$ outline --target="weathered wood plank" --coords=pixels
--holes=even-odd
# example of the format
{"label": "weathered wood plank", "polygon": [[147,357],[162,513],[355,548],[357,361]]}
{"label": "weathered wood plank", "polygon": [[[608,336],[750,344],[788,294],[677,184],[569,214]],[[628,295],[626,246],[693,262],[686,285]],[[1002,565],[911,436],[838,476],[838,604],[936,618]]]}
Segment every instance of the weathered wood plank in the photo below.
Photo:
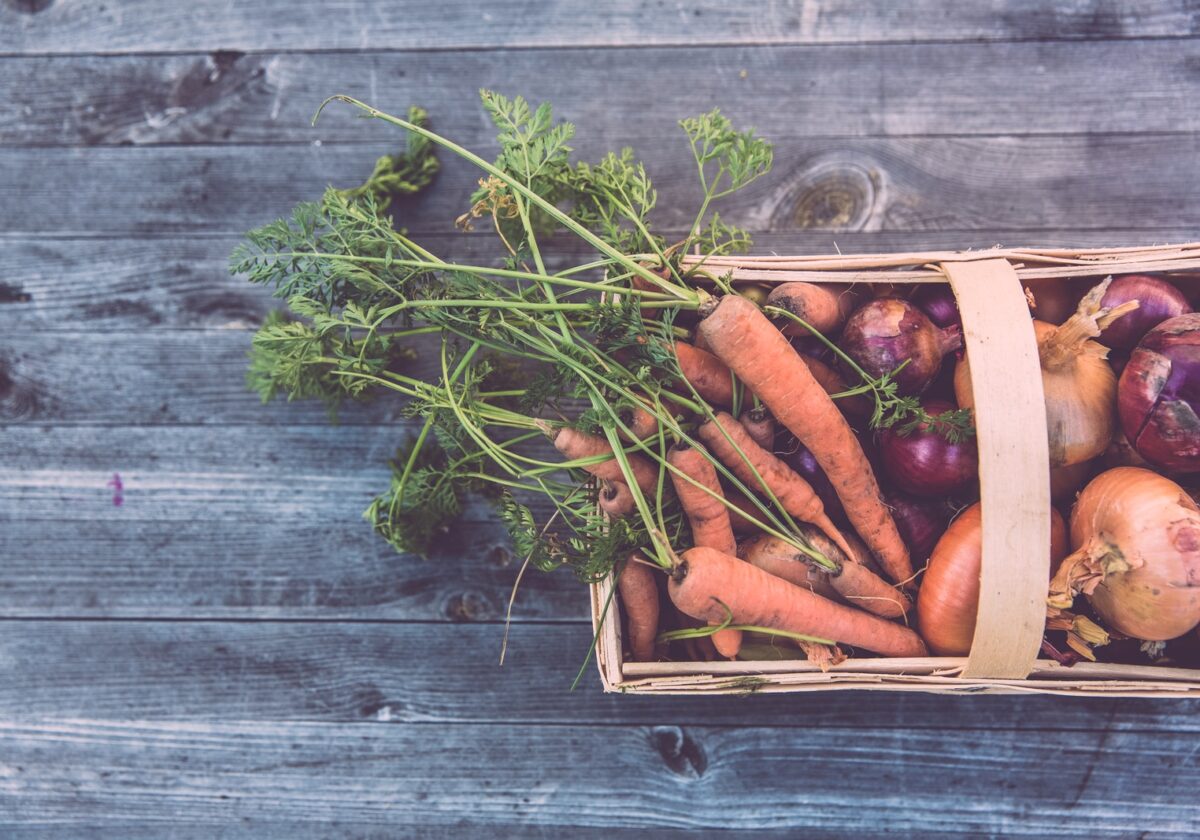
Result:
{"label": "weathered wood plank", "polygon": [[[502,620],[521,559],[512,554],[506,532],[482,502],[472,502],[429,560],[396,554],[360,516],[372,497],[388,487],[387,458],[410,427],[310,427],[150,428],[0,428],[0,558],[0,616],[271,617],[295,619]],[[588,614],[584,589],[571,575],[526,574],[514,610],[515,619],[582,619]],[[113,474],[122,480],[121,505],[114,505]]]}
{"label": "weathered wood plank", "polygon": [[[238,242],[237,238],[178,238],[112,239],[0,238],[0,322],[9,331],[92,331],[204,329],[255,329],[268,310],[283,303],[227,271],[228,255]],[[761,253],[847,253],[982,248],[1003,244],[1013,246],[1088,246],[1145,245],[1187,241],[1197,235],[1197,230],[1161,228],[1154,231],[1098,230],[1041,230],[990,232],[849,232],[803,231],[757,234],[754,250]],[[496,238],[485,232],[477,234],[428,235],[422,242],[441,256],[477,263],[494,261],[498,248]],[[569,257],[584,258],[586,253],[570,240],[558,238],[546,256],[550,267],[566,266]]]}
{"label": "weathered wood plank", "polygon": [[[1200,227],[1200,209],[1187,198],[1200,189],[1200,174],[1193,165],[1200,141],[1199,135],[1142,134],[1026,137],[845,139],[779,138],[774,172],[721,205],[722,215],[755,231],[832,230],[891,231],[999,231],[1050,228],[1153,230]],[[285,213],[294,203],[316,198],[328,183],[347,185],[362,179],[379,149],[361,146],[0,149],[0,226],[11,234],[114,235],[179,233],[236,234]],[[668,148],[655,139],[644,156],[660,194],[654,221],[660,229],[680,229],[690,224],[697,197],[693,160],[681,143]],[[478,175],[464,161],[448,160],[438,188],[401,206],[398,217],[415,233],[452,231],[453,219],[463,211]],[[586,158],[610,145],[593,136],[577,143]],[[628,132],[610,128],[613,143],[629,139]]]}
{"label": "weathered wood plank", "polygon": [[[314,130],[309,122],[317,104],[332,93],[346,93],[398,114],[413,102],[428,106],[439,131],[477,143],[483,121],[475,91],[484,86],[552,102],[587,134],[631,131],[631,137],[676,136],[675,119],[719,106],[738,123],[752,123],[767,137],[1013,134],[1194,131],[1200,128],[1199,41],[1049,44],[1035,43],[886,45],[822,47],[562,50],[414,53],[293,54],[0,58],[0,100],[13,103],[0,114],[0,145],[101,145],[179,143],[387,142],[396,135],[384,125],[329,118]],[[711,83],[695,85],[694,68],[703,65]]]}
{"label": "weathered wood plank", "polygon": [[[58,719],[181,721],[289,721],[426,723],[501,723],[714,724],[794,726],[819,731],[876,727],[883,721],[899,730],[1101,731],[1156,733],[1186,742],[1200,733],[1200,700],[1072,700],[1031,696],[975,698],[968,702],[953,697],[904,694],[773,695],[664,698],[602,694],[592,666],[577,692],[568,691],[590,643],[590,627],[584,624],[525,624],[512,628],[504,667],[497,665],[502,633],[500,624],[427,624],[243,622],[20,621],[3,623],[0,652],[8,677],[0,685],[0,719],[15,721]],[[87,693],[71,690],[87,684]]]}
{"label": "weathered wood plank", "polygon": [[[902,835],[944,832],[1043,837],[1064,832],[1087,837],[1129,837],[1138,832],[1187,833],[1200,817],[1193,791],[1199,775],[1191,740],[1107,731],[1021,733],[861,728],[842,740],[818,728],[724,728],[680,726],[464,725],[439,728],[361,724],[0,722],[0,743],[7,773],[0,784],[4,810],[22,824],[60,827],[139,823],[204,824],[249,836],[246,820],[388,826],[526,827],[624,827],[822,829],[856,837],[886,829]],[[1130,791],[1129,779],[1155,778],[1155,784]],[[797,756],[804,756],[802,782],[797,781]]]}
{"label": "weathered wood plank", "polygon": [[1113,39],[1139,37],[1177,37],[1198,32],[1194,7],[1180,0],[1147,0],[1138,4],[1075,0],[1048,5],[1034,0],[1011,0],[1002,4],[944,4],[930,0],[916,0],[899,8],[886,0],[804,0],[772,0],[755,4],[753,10],[713,0],[674,5],[646,0],[623,0],[585,7],[562,0],[524,0],[516,4],[444,2],[434,15],[418,0],[381,5],[363,0],[344,0],[331,12],[325,3],[276,0],[243,5],[207,0],[184,6],[132,0],[117,5],[36,0],[9,0],[0,6],[0,53],[127,52],[201,50],[328,50],[469,48],[744,43],[766,44],[891,41],[1026,39]]}

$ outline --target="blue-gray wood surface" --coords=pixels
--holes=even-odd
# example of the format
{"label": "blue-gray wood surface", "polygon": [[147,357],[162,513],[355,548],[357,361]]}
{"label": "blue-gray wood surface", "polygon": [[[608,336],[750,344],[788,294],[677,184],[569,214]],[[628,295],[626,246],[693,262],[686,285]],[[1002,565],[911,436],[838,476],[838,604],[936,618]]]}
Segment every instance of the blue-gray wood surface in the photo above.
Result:
{"label": "blue-gray wood surface", "polygon": [[[334,428],[315,405],[260,405],[242,384],[245,349],[273,300],[225,271],[237,235],[336,184],[356,182],[399,138],[338,110],[313,130],[307,120],[320,98],[345,91],[393,112],[424,103],[438,126],[486,153],[493,147],[474,95],[480,85],[552,100],[579,126],[582,153],[630,142],[654,167],[664,228],[683,225],[691,175],[673,121],[716,105],[777,141],[776,172],[726,208],[767,250],[804,252],[1052,244],[1138,244],[1200,238],[1200,4],[1189,0],[995,0],[985,3],[802,0],[663,2],[272,0],[0,0],[0,838],[724,837],[731,830],[767,837],[968,836],[1181,837],[1200,833],[1198,702],[830,693],[714,699],[603,696],[590,669],[579,691],[567,690],[589,642],[585,592],[569,578],[529,577],[516,603],[507,665],[497,668],[505,602],[518,566],[497,527],[476,510],[430,562],[396,555],[367,531],[359,512],[386,480],[385,459],[405,430],[394,402],[347,410]],[[473,181],[467,167],[449,161],[435,190],[407,208],[411,226],[453,254],[486,254],[487,242],[451,231]]]}

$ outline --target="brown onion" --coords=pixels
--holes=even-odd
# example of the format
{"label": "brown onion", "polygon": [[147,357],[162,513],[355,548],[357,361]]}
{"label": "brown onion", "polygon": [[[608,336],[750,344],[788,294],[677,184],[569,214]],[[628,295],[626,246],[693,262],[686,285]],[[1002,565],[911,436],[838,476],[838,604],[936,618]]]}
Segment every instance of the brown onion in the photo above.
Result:
{"label": "brown onion", "polygon": [[[954,520],[934,549],[919,592],[917,606],[918,629],[931,651],[940,656],[965,656],[971,648],[978,608],[982,547],[982,528],[981,503],[975,503]],[[1067,529],[1060,515],[1051,507],[1051,551],[1052,570],[1067,551]]]}
{"label": "brown onion", "polygon": [[[1085,294],[1076,313],[1059,327],[1035,320],[1033,324],[1041,363],[1051,467],[1066,466],[1088,460],[1102,454],[1111,442],[1115,428],[1114,414],[1117,392],[1116,376],[1106,361],[1107,349],[1092,339],[1105,327],[1137,306],[1133,301],[1111,309],[1102,308],[1099,303],[1111,281],[1106,280]],[[958,364],[955,374],[955,392],[960,407],[973,407],[974,403],[968,358],[964,357]]]}
{"label": "brown onion", "polygon": [[1081,288],[1078,280],[1061,278],[1047,278],[1026,281],[1024,286],[1033,299],[1031,308],[1038,320],[1054,325],[1062,324],[1075,312],[1085,289]]}
{"label": "brown onion", "polygon": [[962,346],[961,330],[957,327],[939,328],[923,312],[910,302],[896,298],[880,298],[869,302],[855,312],[846,323],[840,342],[843,350],[872,377],[879,378],[903,366],[895,376],[901,393],[918,394],[925,390],[940,370],[943,357]]}
{"label": "brown onion", "polygon": [[1071,517],[1071,542],[1074,552],[1063,563],[1051,583],[1049,605],[1058,609],[1070,609],[1075,593],[1083,593],[1102,620],[1121,633],[1141,640],[1162,641],[1179,637],[1200,624],[1200,508],[1177,483],[1152,471],[1135,467],[1118,467],[1095,477],[1081,493]]}
{"label": "brown onion", "polygon": [[1066,510],[1074,500],[1077,492],[1087,481],[1091,477],[1094,465],[1090,460],[1069,466],[1052,468],[1050,472],[1051,498],[1053,503],[1063,505]]}

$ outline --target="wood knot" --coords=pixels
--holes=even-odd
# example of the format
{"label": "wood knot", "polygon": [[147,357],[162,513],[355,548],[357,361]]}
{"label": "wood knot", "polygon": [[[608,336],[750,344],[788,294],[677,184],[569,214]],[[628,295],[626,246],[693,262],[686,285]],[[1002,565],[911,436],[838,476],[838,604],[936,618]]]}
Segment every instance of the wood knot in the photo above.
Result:
{"label": "wood knot", "polygon": [[448,598],[443,610],[448,619],[455,622],[465,622],[485,620],[492,618],[495,612],[490,602],[480,593],[467,591],[453,594]]}
{"label": "wood knot", "polygon": [[32,15],[40,13],[46,10],[53,4],[54,0],[4,0],[4,4],[16,12],[22,14]]}
{"label": "wood knot", "polygon": [[704,774],[707,768],[707,758],[700,744],[691,738],[682,728],[673,726],[660,726],[650,729],[650,740],[653,747],[657,750],[667,767],[675,774],[685,778],[698,779]]}
{"label": "wood knot", "polygon": [[0,358],[0,419],[12,421],[30,419],[36,416],[39,410],[39,401],[36,388],[26,383],[20,383],[14,380],[5,361]]}
{"label": "wood knot", "polygon": [[875,208],[877,199],[877,174],[856,163],[835,157],[817,160],[806,167],[790,188],[788,196],[780,204],[782,218],[777,220],[782,227],[795,227],[807,230],[860,230],[865,226]]}

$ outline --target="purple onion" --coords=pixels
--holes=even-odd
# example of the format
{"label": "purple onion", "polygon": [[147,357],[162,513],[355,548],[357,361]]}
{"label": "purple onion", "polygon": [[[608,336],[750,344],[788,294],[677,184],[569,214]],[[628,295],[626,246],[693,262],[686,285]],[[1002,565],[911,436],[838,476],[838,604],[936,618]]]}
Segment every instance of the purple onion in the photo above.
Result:
{"label": "purple onion", "polygon": [[953,506],[946,500],[923,499],[889,489],[884,495],[884,500],[890,509],[900,535],[909,549],[915,564],[919,565],[931,555],[934,547],[945,531],[954,512]]}
{"label": "purple onion", "polygon": [[[911,494],[924,497],[945,497],[966,489],[978,478],[978,461],[975,437],[971,437],[953,444],[938,430],[922,424],[907,435],[901,435],[894,429],[885,429],[880,434],[880,453],[884,471],[895,486]],[[924,405],[926,413],[934,416],[956,409],[953,403],[929,399]]]}
{"label": "purple onion", "polygon": [[912,302],[925,313],[934,324],[940,328],[956,327],[961,329],[961,319],[955,296],[950,286],[944,283],[923,283],[912,298]]}
{"label": "purple onion", "polygon": [[937,375],[944,355],[960,348],[962,343],[961,330],[957,327],[939,328],[923,312],[910,302],[896,298],[882,298],[868,302],[851,316],[844,329],[841,344],[846,353],[872,377],[878,378],[897,369],[903,362],[908,362],[896,376],[900,392],[911,395],[923,392]]}
{"label": "purple onion", "polygon": [[1134,351],[1120,378],[1118,388],[1118,411],[1123,432],[1136,452],[1150,464],[1168,471],[1186,473],[1200,471],[1200,347],[1200,314],[1184,314],[1167,320],[1148,332]]}
{"label": "purple onion", "polygon": [[1133,349],[1147,332],[1165,320],[1193,311],[1187,299],[1175,286],[1163,279],[1148,275],[1124,275],[1113,280],[1101,300],[1101,307],[1111,308],[1132,300],[1138,301],[1138,308],[1119,317],[1103,330],[1098,338],[1101,344],[1114,349],[1127,350]]}

